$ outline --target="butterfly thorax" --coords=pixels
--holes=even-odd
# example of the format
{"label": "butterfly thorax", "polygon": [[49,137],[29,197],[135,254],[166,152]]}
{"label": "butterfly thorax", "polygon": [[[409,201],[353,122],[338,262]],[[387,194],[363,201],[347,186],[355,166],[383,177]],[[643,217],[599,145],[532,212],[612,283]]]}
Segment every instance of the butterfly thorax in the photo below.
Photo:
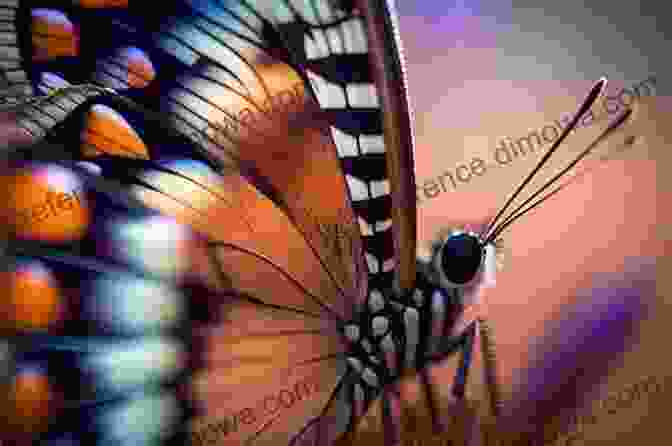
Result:
{"label": "butterfly thorax", "polygon": [[[367,402],[376,397],[380,389],[390,384],[408,371],[422,370],[434,360],[439,360],[465,349],[467,343],[471,342],[470,330],[455,332],[455,326],[463,313],[465,292],[468,286],[478,286],[485,261],[487,251],[476,234],[452,230],[432,245],[432,255],[428,258],[418,258],[416,266],[416,284],[412,292],[402,295],[391,289],[371,292],[366,305],[353,320],[344,326],[343,333],[349,344],[347,360],[361,389],[360,393]],[[470,365],[467,361],[458,373],[466,374]],[[456,381],[464,381],[456,377]]]}

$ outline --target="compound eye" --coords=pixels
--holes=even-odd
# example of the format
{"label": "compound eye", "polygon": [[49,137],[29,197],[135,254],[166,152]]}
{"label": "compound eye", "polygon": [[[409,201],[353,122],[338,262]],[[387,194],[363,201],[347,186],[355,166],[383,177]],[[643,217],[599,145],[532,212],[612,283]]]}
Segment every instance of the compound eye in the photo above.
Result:
{"label": "compound eye", "polygon": [[440,272],[441,280],[449,287],[461,287],[470,283],[476,276],[480,270],[485,256],[485,250],[480,239],[475,233],[455,232],[448,236],[444,241],[434,260],[436,269]]}

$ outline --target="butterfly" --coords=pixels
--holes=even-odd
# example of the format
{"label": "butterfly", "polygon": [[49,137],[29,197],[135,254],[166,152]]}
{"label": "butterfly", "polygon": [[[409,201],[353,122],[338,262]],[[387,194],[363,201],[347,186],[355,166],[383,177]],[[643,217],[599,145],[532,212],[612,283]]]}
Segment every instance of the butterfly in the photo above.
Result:
{"label": "butterfly", "polygon": [[[458,429],[452,424],[470,400],[491,398],[491,412],[499,410],[493,356],[486,322],[478,316],[476,301],[481,289],[493,280],[498,238],[507,227],[560,188],[540,198],[541,189],[506,217],[504,213],[604,89],[605,80],[599,81],[564,132],[489,224],[465,228],[447,228],[437,235],[430,258],[417,258],[412,119],[393,2],[332,0],[234,1],[191,0],[164,2],[155,11],[120,0],[75,2],[37,1],[7,2],[3,9],[16,40],[2,65],[11,90],[47,95],[21,110],[19,122],[35,138],[54,133],[73,157],[103,177],[114,180],[144,204],[193,227],[210,241],[211,262],[204,266],[223,308],[217,327],[198,333],[209,341],[204,372],[193,380],[204,414],[192,423],[193,443],[319,445],[365,437],[367,431],[382,432],[386,445],[399,442],[403,432],[413,432],[408,409],[415,406],[434,429]],[[485,380],[490,395],[469,395],[467,377],[479,359],[488,365]],[[625,112],[565,170],[546,184],[545,191],[628,118]]]}

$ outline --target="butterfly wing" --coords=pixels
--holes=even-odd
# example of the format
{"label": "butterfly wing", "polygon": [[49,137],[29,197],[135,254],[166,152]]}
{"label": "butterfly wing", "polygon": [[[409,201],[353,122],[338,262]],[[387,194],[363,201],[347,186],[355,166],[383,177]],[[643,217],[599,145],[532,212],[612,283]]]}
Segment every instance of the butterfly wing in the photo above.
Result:
{"label": "butterfly wing", "polygon": [[[335,152],[305,94],[300,75],[290,64],[288,51],[271,22],[257,10],[267,9],[273,2],[251,5],[245,2],[190,1],[167,2],[158,12],[135,9],[124,2],[79,2],[75,4],[32,1],[20,2],[15,23],[23,61],[36,93],[47,93],[75,83],[90,82],[113,88],[151,109],[164,111],[176,127],[198,143],[206,146],[220,164],[232,165],[283,209],[295,223],[343,292],[350,306],[357,305],[366,287],[357,228],[347,196],[346,181],[341,174]],[[24,125],[36,136],[62,119],[72,107],[57,104],[46,112],[33,113],[24,120]],[[87,142],[89,155],[95,155],[96,133],[111,120],[99,119],[114,113],[94,113]],[[126,156],[147,156],[132,129],[124,138]],[[309,146],[310,150],[285,150],[291,145]],[[118,141],[114,151],[108,143],[105,151],[121,155]],[[319,184],[320,194],[304,193]],[[299,130],[289,139],[287,128]],[[117,127],[129,124],[118,120]]]}
{"label": "butterfly wing", "polygon": [[[21,1],[16,12],[17,42],[30,79],[38,93],[89,80],[116,89],[154,109],[168,110],[182,132],[211,147],[220,159],[246,169],[247,176],[266,183],[260,189],[273,197],[290,215],[349,297],[360,299],[366,288],[362,270],[368,269],[374,290],[389,289],[396,272],[398,291],[407,292],[414,282],[415,239],[412,138],[402,62],[392,7],[384,2],[367,2],[357,5],[346,2],[219,2],[190,0],[182,2],[165,2],[160,11],[141,11],[123,2],[63,2],[62,6],[36,1]],[[277,124],[278,108],[282,108],[288,125],[312,134],[314,148],[325,146],[324,150],[310,150],[310,161],[302,151],[292,151],[296,156],[279,155],[267,149],[278,145],[275,137],[258,134],[261,121]],[[326,118],[314,126],[296,108],[303,108],[305,98],[301,80],[307,80]],[[343,182],[327,137],[317,129],[328,126],[345,174]],[[57,113],[56,109],[50,115],[31,118],[47,126]],[[343,190],[345,181],[355,212],[355,223]],[[318,183],[323,194],[305,193]],[[284,134],[284,125],[279,125],[274,133]],[[366,247],[359,247],[358,231]]]}
{"label": "butterfly wing", "polygon": [[[158,151],[190,153],[190,141],[176,133],[169,135],[152,128],[151,122],[122,107],[118,102],[104,97],[97,97],[76,107],[64,121],[51,131],[49,138],[61,140],[66,146],[77,148],[68,155],[78,159],[96,173],[113,181],[147,206],[171,215],[206,235],[211,242],[211,258],[201,269],[218,293],[209,295],[210,300],[223,304],[224,311],[214,316],[218,323],[216,328],[196,330],[206,346],[205,369],[194,381],[204,412],[191,426],[193,439],[219,434],[225,443],[238,444],[243,440],[263,444],[288,443],[311,420],[320,418],[325,406],[338,395],[340,432],[350,423],[346,365],[344,355],[345,347],[340,329],[343,319],[352,315],[352,305],[345,305],[335,281],[325,273],[322,264],[286,213],[236,171],[225,174],[215,171],[204,161],[167,159],[159,162],[151,159]],[[94,145],[83,144],[91,134],[90,115],[101,111],[114,111],[115,122],[133,123],[138,130],[134,146],[143,148],[145,159],[105,155],[105,147],[128,148],[118,133],[92,133],[104,136]],[[86,150],[99,152],[93,156],[83,155]]]}

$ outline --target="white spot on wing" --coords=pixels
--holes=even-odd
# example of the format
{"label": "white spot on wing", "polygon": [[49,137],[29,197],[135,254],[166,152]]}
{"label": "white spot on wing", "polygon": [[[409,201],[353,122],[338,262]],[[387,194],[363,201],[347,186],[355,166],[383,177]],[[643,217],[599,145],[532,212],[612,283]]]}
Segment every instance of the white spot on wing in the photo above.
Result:
{"label": "white spot on wing", "polygon": [[383,180],[379,181],[373,181],[370,183],[371,191],[372,198],[375,198],[391,194],[390,193],[390,184],[388,180]]}
{"label": "white spot on wing", "polygon": [[340,31],[336,28],[332,27],[327,29],[326,32],[329,43],[330,49],[332,54],[342,54],[344,51],[344,47]]}
{"label": "white spot on wing", "polygon": [[384,140],[382,135],[360,135],[359,138],[360,147],[363,154],[385,154],[385,149]]}
{"label": "white spot on wing", "polygon": [[354,137],[345,133],[339,129],[335,127],[331,126],[330,128],[334,142],[336,146],[338,154],[340,158],[349,157],[356,157],[358,154],[357,147],[357,143]]}
{"label": "white spot on wing", "polygon": [[319,104],[324,108],[346,108],[346,99],[342,88],[338,85],[329,82],[325,79],[309,70],[306,71],[307,75],[315,91]]}
{"label": "white spot on wing", "polygon": [[360,201],[370,199],[367,184],[363,181],[350,175],[346,175],[346,181],[353,201]]}
{"label": "white spot on wing", "polygon": [[[308,57],[309,60],[323,58],[328,57],[330,53],[325,32],[320,29],[312,29],[312,40],[314,44],[315,54],[315,58]],[[307,39],[311,39],[308,36]]]}
{"label": "white spot on wing", "polygon": [[304,47],[307,59],[312,60],[317,59],[321,57],[315,41],[309,34],[304,34]]}
{"label": "white spot on wing", "polygon": [[345,40],[345,51],[349,54],[366,54],[368,50],[368,46],[363,22],[361,18],[353,18],[343,22],[341,26],[344,32]]}
{"label": "white spot on wing", "polygon": [[352,108],[378,108],[379,106],[377,91],[373,83],[364,83],[358,84],[352,83],[346,85],[346,90],[349,103]]}

